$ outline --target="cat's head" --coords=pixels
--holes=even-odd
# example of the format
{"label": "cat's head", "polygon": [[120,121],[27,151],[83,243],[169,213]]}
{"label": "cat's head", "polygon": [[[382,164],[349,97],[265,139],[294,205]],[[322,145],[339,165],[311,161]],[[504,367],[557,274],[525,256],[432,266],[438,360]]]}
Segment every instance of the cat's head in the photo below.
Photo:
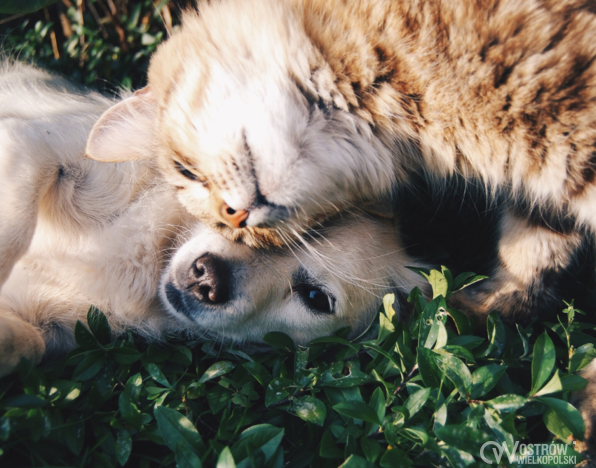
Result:
{"label": "cat's head", "polygon": [[155,157],[165,178],[177,191],[180,200],[190,212],[213,227],[224,229],[228,237],[251,244],[280,244],[282,236],[312,225],[363,200],[389,191],[393,180],[392,159],[364,119],[355,116],[334,83],[335,78],[321,53],[309,39],[299,13],[282,2],[225,0],[204,5],[199,12],[185,14],[182,28],[159,48],[152,60],[149,72],[149,86],[106,112],[92,132],[86,152],[93,158],[106,161]]}

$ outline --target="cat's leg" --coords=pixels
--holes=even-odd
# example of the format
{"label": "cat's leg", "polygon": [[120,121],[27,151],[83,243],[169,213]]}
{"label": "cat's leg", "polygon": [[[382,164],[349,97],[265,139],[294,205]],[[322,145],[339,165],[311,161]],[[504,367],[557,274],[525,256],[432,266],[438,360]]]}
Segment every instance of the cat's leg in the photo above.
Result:
{"label": "cat's leg", "polygon": [[584,443],[592,449],[596,448],[596,360],[594,360],[582,371],[582,377],[588,380],[588,385],[581,391],[576,393],[573,398],[572,402],[579,410],[584,420],[586,430],[584,439]]}
{"label": "cat's leg", "polygon": [[505,320],[511,322],[526,321],[534,314],[542,312],[546,309],[561,310],[564,306],[562,299],[570,300],[574,297],[560,297],[560,284],[567,270],[571,268],[584,240],[579,232],[559,233],[543,225],[537,225],[527,218],[516,215],[512,210],[506,210],[503,215],[498,250],[498,261],[495,269],[489,278],[454,295],[451,301],[452,305],[478,317],[481,324],[492,310],[498,311]]}

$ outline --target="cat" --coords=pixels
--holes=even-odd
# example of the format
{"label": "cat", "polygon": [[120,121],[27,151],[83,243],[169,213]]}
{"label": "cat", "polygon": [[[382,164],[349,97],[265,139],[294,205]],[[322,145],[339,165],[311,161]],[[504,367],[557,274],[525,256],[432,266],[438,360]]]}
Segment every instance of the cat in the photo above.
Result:
{"label": "cat", "polygon": [[[483,2],[352,1],[300,0],[282,2],[271,0],[200,2],[198,11],[185,13],[182,28],[160,47],[150,63],[148,91],[136,97],[146,106],[146,120],[131,128],[130,119],[108,114],[99,122],[88,147],[88,155],[102,159],[120,159],[113,147],[103,148],[103,141],[139,141],[138,148],[157,145],[162,172],[179,190],[180,199],[190,212],[201,218],[206,212],[233,229],[245,224],[248,228],[229,235],[248,237],[259,232],[311,224],[361,200],[388,195],[395,184],[405,183],[412,168],[422,168],[439,179],[454,172],[479,179],[491,190],[504,190],[512,197],[515,210],[556,230],[569,230],[582,225],[595,226],[596,129],[593,99],[596,95],[593,33],[596,29],[596,10],[587,3],[572,0],[520,2],[510,0]],[[244,212],[246,219],[230,218],[227,211]],[[148,152],[139,151],[127,157],[143,158]]]}
{"label": "cat", "polygon": [[178,198],[189,211],[229,238],[255,246],[279,245],[326,218],[359,205],[364,200],[384,200],[391,211],[397,187],[412,187],[412,174],[421,172],[440,191],[446,177],[456,174],[484,189],[508,209],[507,221],[502,223],[502,245],[499,251],[500,269],[491,281],[479,286],[463,307],[483,315],[498,307],[503,314],[521,317],[532,313],[518,295],[568,267],[572,256],[596,225],[596,105],[595,45],[592,39],[596,26],[595,8],[584,2],[558,1],[425,2],[380,0],[347,2],[320,0],[223,0],[199,3],[198,10],[185,13],[180,30],[161,46],[151,60],[148,89],[106,112],[96,125],[87,146],[88,155],[99,160],[141,159],[155,154],[163,176],[177,190]]}

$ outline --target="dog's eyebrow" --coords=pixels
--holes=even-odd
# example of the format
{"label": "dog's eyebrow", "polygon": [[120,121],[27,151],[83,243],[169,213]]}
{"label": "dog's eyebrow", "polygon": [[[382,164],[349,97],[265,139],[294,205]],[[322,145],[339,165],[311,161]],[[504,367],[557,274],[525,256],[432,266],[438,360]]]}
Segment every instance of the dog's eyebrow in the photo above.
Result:
{"label": "dog's eyebrow", "polygon": [[296,286],[296,284],[307,284],[313,286],[319,287],[322,289],[327,290],[323,283],[308,272],[305,267],[301,265],[298,270],[294,273],[293,278],[293,282]]}

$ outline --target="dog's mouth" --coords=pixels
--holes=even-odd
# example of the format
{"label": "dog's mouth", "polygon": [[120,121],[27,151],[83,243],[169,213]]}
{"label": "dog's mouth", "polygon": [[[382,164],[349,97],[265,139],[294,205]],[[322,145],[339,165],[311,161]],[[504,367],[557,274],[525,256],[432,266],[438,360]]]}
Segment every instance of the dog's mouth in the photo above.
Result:
{"label": "dog's mouth", "polygon": [[164,287],[165,293],[166,298],[169,304],[178,312],[186,316],[189,316],[190,311],[185,302],[183,297],[183,293],[176,288],[171,282],[167,282]]}

